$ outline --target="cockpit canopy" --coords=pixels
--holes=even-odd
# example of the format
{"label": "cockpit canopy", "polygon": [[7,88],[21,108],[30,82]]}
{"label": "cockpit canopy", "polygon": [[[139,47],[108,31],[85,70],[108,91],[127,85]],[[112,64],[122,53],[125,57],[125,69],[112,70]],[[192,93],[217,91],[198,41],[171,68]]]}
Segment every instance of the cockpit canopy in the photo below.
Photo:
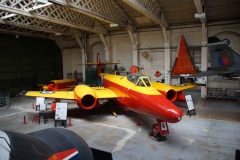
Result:
{"label": "cockpit canopy", "polygon": [[128,80],[138,86],[146,87],[150,87],[151,85],[149,78],[140,74],[130,74],[132,75],[128,75],[127,78]]}

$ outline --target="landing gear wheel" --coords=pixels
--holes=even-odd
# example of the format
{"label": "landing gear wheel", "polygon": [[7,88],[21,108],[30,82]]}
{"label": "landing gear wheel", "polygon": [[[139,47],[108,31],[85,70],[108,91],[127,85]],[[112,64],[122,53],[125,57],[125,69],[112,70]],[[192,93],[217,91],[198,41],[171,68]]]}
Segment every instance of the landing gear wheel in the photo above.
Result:
{"label": "landing gear wheel", "polygon": [[[167,128],[164,127],[163,129],[161,125],[162,123],[166,124],[164,123],[168,124],[167,123],[159,120],[156,121],[158,122],[152,125],[152,130],[149,135],[151,136],[153,140],[160,141],[164,141],[168,138],[165,137],[165,135],[169,134],[168,129],[168,128],[166,125]],[[166,131],[167,129],[167,133]]]}
{"label": "landing gear wheel", "polygon": [[166,141],[168,139],[164,136],[162,136],[158,133],[155,134],[153,130],[152,132],[149,133],[150,138],[155,141],[159,142],[164,141]]}
{"label": "landing gear wheel", "polygon": [[153,125],[152,132],[153,137],[157,137],[161,135],[160,134],[158,130],[157,125]]}

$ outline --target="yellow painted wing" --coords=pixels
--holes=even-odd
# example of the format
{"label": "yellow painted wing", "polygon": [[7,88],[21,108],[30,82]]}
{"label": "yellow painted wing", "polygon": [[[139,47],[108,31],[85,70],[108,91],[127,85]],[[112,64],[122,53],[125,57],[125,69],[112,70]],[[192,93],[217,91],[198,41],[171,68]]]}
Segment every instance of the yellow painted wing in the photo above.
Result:
{"label": "yellow painted wing", "polygon": [[76,64],[77,65],[102,65],[115,64],[122,64],[119,62],[86,62],[88,63],[84,63]]}
{"label": "yellow painted wing", "polygon": [[[56,92],[48,91],[41,91],[43,92],[37,91],[29,91],[24,95],[34,97],[42,97],[51,98],[68,99],[76,99],[73,91],[54,91]],[[96,95],[97,99],[102,99],[115,98],[119,97],[111,90],[110,89],[101,87],[102,88],[96,87],[91,87]]]}
{"label": "yellow painted wing", "polygon": [[172,86],[175,91],[177,92],[185,90],[192,88],[194,88],[198,86],[195,84],[187,84],[183,86]]}
{"label": "yellow painted wing", "polygon": [[29,91],[24,95],[34,97],[41,97],[52,98],[67,99],[75,99],[74,92],[72,91],[58,91],[54,92],[50,91]]}
{"label": "yellow painted wing", "polygon": [[60,80],[53,80],[49,81],[52,82],[56,84],[69,83],[73,83],[77,81],[74,79],[62,79]]}
{"label": "yellow painted wing", "polygon": [[119,97],[120,96],[116,96],[118,95],[111,90],[107,88],[99,87],[101,88],[97,87],[91,87],[94,91],[98,99],[102,99],[115,98]]}
{"label": "yellow painted wing", "polygon": [[161,91],[167,92],[168,91],[171,89],[175,90],[177,92],[185,90],[192,88],[194,88],[198,86],[195,84],[188,84],[181,86],[176,86],[163,83],[157,82],[151,82],[152,87],[153,87],[158,90]]}

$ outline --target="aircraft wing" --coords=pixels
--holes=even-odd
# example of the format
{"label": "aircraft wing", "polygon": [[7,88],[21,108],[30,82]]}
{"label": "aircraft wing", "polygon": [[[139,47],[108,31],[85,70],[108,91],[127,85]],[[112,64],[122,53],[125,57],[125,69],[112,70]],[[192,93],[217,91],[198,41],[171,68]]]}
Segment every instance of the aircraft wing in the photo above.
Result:
{"label": "aircraft wing", "polygon": [[195,84],[187,84],[183,86],[172,86],[173,89],[177,92],[185,90],[192,88],[194,88],[198,86]]}
{"label": "aircraft wing", "polygon": [[88,63],[84,63],[76,64],[77,65],[102,65],[115,64],[122,64],[119,62],[86,62]]}
{"label": "aircraft wing", "polygon": [[197,85],[195,84],[189,84],[181,86],[176,86],[163,83],[157,82],[151,82],[151,85],[156,89],[160,91],[166,92],[172,89],[176,91],[177,92],[192,88],[197,87]]}
{"label": "aircraft wing", "polygon": [[220,75],[224,74],[225,71],[226,73],[226,69],[220,69],[222,70],[218,69],[220,70],[211,70],[200,72],[196,74],[196,77],[200,77],[209,76],[216,75]]}
{"label": "aircraft wing", "polygon": [[[74,91],[29,91],[25,94],[26,96],[37,97],[55,98],[62,99],[72,99],[72,100],[76,99],[76,97]],[[99,99],[105,99],[114,98],[121,97],[119,96],[111,90],[107,88],[99,87],[90,87],[92,88],[94,93],[96,94],[96,98]],[[82,91],[83,95],[88,93],[84,93],[84,90]]]}
{"label": "aircraft wing", "polygon": [[97,98],[100,99],[102,99],[115,98],[120,97],[118,95],[111,90],[107,88],[103,88],[99,89],[94,89],[94,91],[96,95]]}
{"label": "aircraft wing", "polygon": [[67,99],[75,99],[75,95],[73,91],[29,91],[24,95],[34,97],[41,97],[52,98]]}

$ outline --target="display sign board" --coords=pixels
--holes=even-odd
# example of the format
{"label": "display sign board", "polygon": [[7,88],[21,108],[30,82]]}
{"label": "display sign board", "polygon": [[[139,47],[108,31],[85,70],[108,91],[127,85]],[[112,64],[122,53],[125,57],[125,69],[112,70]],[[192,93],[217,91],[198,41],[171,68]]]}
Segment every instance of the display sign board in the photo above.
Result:
{"label": "display sign board", "polygon": [[191,95],[187,95],[185,96],[188,108],[189,111],[194,110],[194,107]]}
{"label": "display sign board", "polygon": [[55,120],[67,120],[67,103],[63,103],[57,102],[56,105]]}
{"label": "display sign board", "polygon": [[36,105],[39,105],[40,107],[40,111],[46,111],[46,109],[45,98],[43,97],[37,97],[36,100]]}

